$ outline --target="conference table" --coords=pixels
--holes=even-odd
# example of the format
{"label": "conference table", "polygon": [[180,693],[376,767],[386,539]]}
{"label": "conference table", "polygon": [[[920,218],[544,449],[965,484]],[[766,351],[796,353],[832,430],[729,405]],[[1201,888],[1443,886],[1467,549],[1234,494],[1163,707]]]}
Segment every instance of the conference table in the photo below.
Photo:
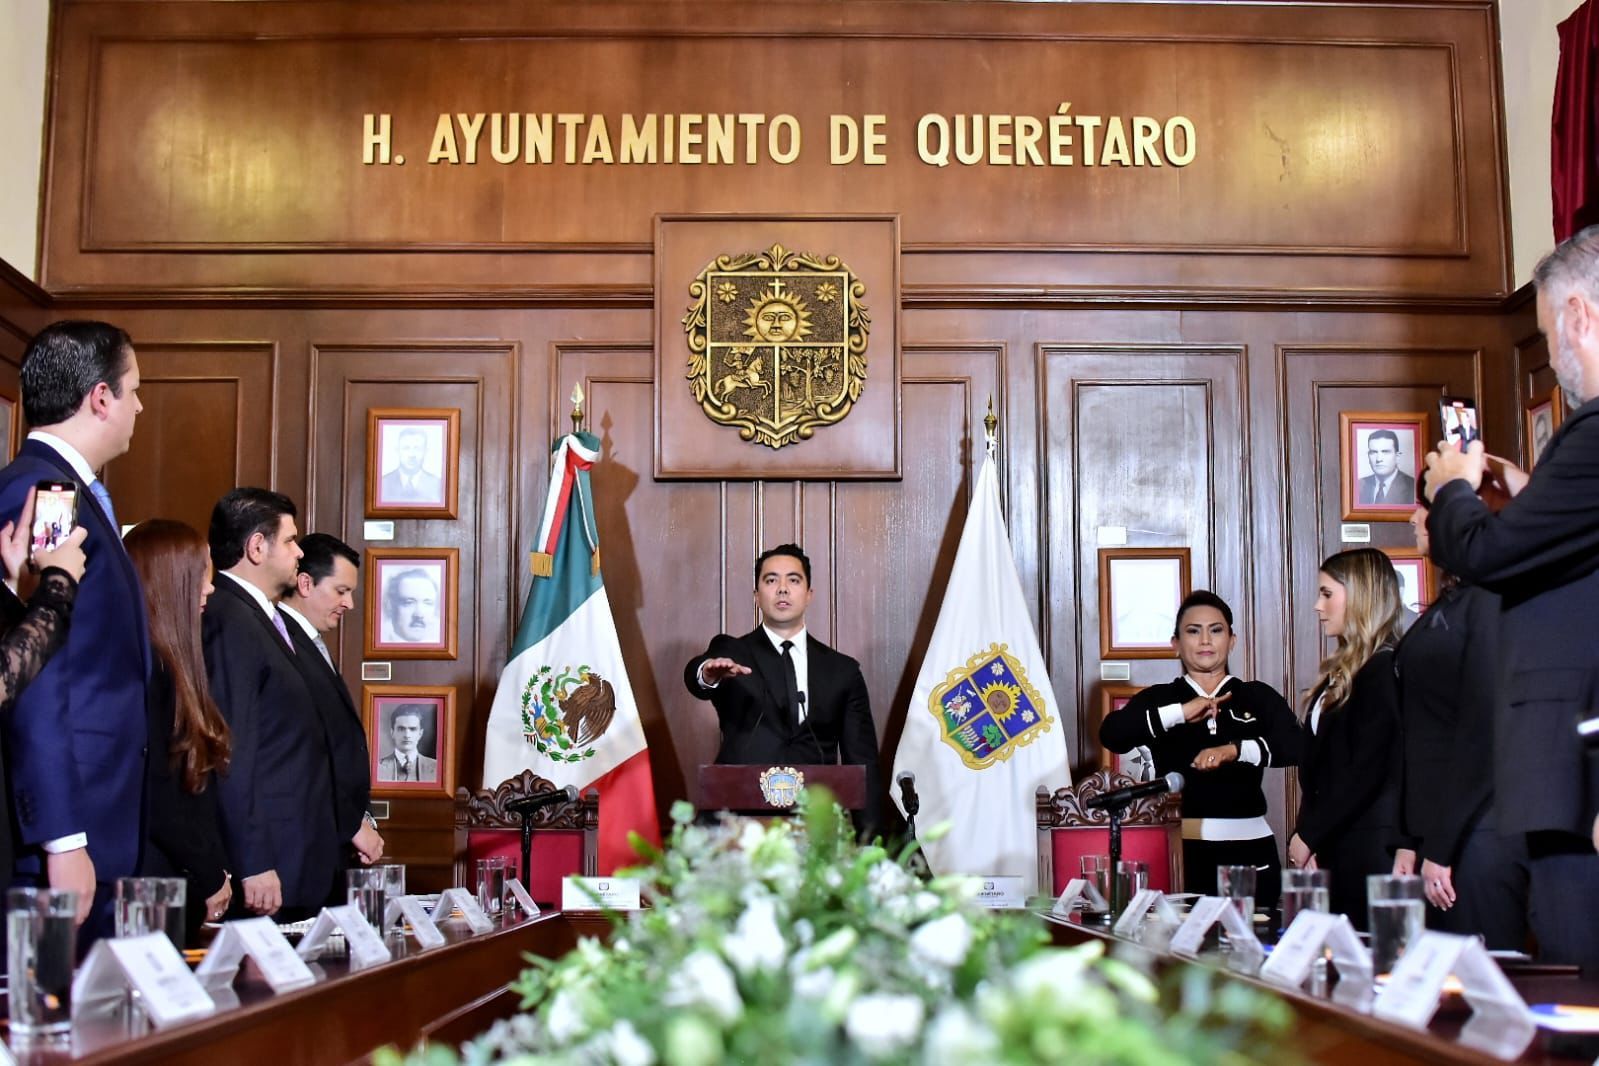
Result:
{"label": "conference table", "polygon": [[[1336,983],[1292,991],[1231,967],[1227,955],[1205,954],[1195,961],[1155,950],[1152,965],[1158,974],[1195,966],[1209,967],[1224,981],[1238,981],[1281,999],[1295,1015],[1290,1038],[1294,1050],[1307,1062],[1372,1066],[1448,1063],[1483,1065],[1508,1061],[1539,1064],[1592,1063],[1599,1054],[1599,1040],[1552,1033],[1541,1028],[1528,1047],[1514,1058],[1500,1058],[1460,1042],[1470,1018],[1470,1008],[1459,996],[1447,995],[1429,1027],[1423,1031],[1392,1023],[1370,1015],[1369,998],[1338,994]],[[1526,1002],[1599,1007],[1599,981],[1584,978],[1566,968],[1508,964],[1501,967]],[[1109,951],[1146,952],[1144,948],[1114,935],[1108,928],[1048,914],[1043,919],[1055,945],[1068,946],[1100,942]],[[1344,1000],[1365,999],[1359,1008]]]}
{"label": "conference table", "polygon": [[406,1047],[423,1038],[459,1043],[515,1009],[517,997],[505,988],[526,966],[525,954],[555,958],[572,949],[580,936],[604,936],[610,925],[599,915],[550,912],[474,935],[458,920],[440,926],[447,943],[427,950],[393,932],[386,940],[394,960],[355,971],[346,959],[323,958],[310,964],[317,983],[275,995],[258,975],[242,972],[210,1016],[154,1030],[139,1010],[127,1004],[77,1011],[69,1039],[26,1043],[9,1032],[0,1056],[22,1064],[95,1063],[230,1064],[340,1064],[365,1061],[375,1050],[390,1044]]}
{"label": "conference table", "polygon": [[[505,987],[526,967],[525,955],[556,957],[572,949],[580,936],[606,936],[610,926],[600,914],[550,912],[473,936],[459,921],[443,926],[447,944],[426,951],[391,934],[395,960],[360,970],[337,958],[314,962],[315,984],[275,995],[259,978],[243,973],[212,1015],[164,1029],[153,1029],[138,1010],[125,1004],[79,1012],[68,1041],[31,1045],[8,1037],[0,1056],[25,1064],[89,1063],[238,1064],[254,1063],[341,1064],[366,1061],[375,1050],[391,1044],[404,1048],[422,1039],[458,1044],[516,1010],[519,998]],[[1222,981],[1240,981],[1281,999],[1295,1015],[1289,1038],[1303,1061],[1364,1066],[1434,1063],[1487,1064],[1502,1061],[1459,1042],[1470,1012],[1461,1001],[1447,1001],[1426,1032],[1394,1025],[1333,999],[1334,990],[1290,991],[1229,969],[1225,956],[1191,960],[1157,952],[1150,962],[1159,974],[1199,966],[1211,967]],[[1506,967],[1507,974],[1528,1003],[1549,1002],[1599,1006],[1599,983],[1566,973]],[[1599,1046],[1541,1033],[1515,1061],[1527,1063],[1593,1063]],[[1114,937],[1105,929],[1045,914],[1039,917],[1058,946],[1100,942],[1110,950],[1147,950]]]}

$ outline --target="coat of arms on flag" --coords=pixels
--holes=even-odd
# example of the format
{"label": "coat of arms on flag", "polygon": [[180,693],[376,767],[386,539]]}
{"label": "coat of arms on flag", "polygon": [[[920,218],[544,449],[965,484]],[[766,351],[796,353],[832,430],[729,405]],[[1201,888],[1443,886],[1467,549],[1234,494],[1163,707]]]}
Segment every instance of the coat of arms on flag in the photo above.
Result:
{"label": "coat of arms on flag", "polygon": [[1006,759],[1049,729],[1053,721],[1039,692],[1031,684],[1018,659],[1009,653],[1007,644],[996,643],[968,659],[964,666],[950,671],[945,680],[935,687],[929,699],[929,711],[941,721],[944,742],[956,750],[968,768],[981,769]]}
{"label": "coat of arms on flag", "polygon": [[586,666],[557,670],[544,664],[527,681],[521,693],[521,714],[524,737],[542,754],[556,761],[574,763],[593,757],[597,750],[590,745],[605,733],[616,713],[616,696],[612,684]]}

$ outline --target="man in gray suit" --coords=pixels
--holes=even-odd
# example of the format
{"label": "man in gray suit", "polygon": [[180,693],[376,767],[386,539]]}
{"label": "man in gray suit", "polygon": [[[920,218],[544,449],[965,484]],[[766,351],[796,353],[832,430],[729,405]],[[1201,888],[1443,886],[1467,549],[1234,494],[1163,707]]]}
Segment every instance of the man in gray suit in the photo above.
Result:
{"label": "man in gray suit", "polygon": [[399,466],[382,477],[382,499],[387,502],[401,501],[434,504],[445,503],[441,477],[422,468],[426,452],[427,434],[423,427],[407,426],[399,430],[396,446]]}
{"label": "man in gray suit", "polygon": [[393,710],[390,722],[390,734],[394,751],[380,760],[378,766],[379,781],[436,783],[439,779],[437,761],[420,753],[418,747],[423,735],[423,718],[433,713],[432,707],[422,704],[401,704]]}
{"label": "man in gray suit", "polygon": [[1413,507],[1417,501],[1414,477],[1399,470],[1400,445],[1397,434],[1388,429],[1378,429],[1369,434],[1367,445],[1367,457],[1372,474],[1360,479],[1358,503],[1372,505]]}

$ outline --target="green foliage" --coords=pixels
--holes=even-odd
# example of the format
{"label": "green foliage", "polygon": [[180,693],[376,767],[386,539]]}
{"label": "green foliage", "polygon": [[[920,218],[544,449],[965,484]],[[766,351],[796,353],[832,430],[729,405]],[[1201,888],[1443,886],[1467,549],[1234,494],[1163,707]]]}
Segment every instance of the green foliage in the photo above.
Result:
{"label": "green foliage", "polygon": [[[824,1064],[1022,1064],[1066,1062],[1132,1066],[1284,1059],[1273,1044],[1288,1022],[1286,1007],[1262,994],[1190,967],[1176,984],[1164,987],[1130,962],[1105,957],[1099,943],[1068,949],[1051,948],[1036,916],[990,913],[973,905],[974,881],[950,876],[923,882],[907,870],[911,851],[892,858],[880,845],[857,845],[847,816],[823,790],[805,790],[801,820],[770,825],[729,819],[716,826],[695,825],[688,804],[674,805],[672,835],[665,850],[640,849],[646,910],[617,917],[609,945],[588,938],[561,959],[534,959],[514,984],[524,1010],[461,1049],[467,1064],[514,1062],[688,1066],[729,1062]],[[429,1047],[404,1060],[414,1066],[443,1066],[454,1054]],[[402,1062],[390,1052],[380,1066]]]}

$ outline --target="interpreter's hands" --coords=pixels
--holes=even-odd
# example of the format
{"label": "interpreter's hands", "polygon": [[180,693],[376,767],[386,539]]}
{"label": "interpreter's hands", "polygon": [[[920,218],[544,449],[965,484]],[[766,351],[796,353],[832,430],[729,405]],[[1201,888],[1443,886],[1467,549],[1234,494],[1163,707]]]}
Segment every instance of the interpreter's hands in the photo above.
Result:
{"label": "interpreter's hands", "polygon": [[57,854],[47,854],[46,868],[50,888],[77,892],[76,924],[81,925],[92,911],[96,887],[94,866],[86,847]]}
{"label": "interpreter's hands", "polygon": [[[88,530],[83,526],[76,526],[55,548],[34,553],[33,561],[40,570],[49,567],[56,567],[65,571],[76,581],[81,580],[86,567],[86,558],[83,546]],[[0,528],[0,538],[4,537],[4,530]]]}
{"label": "interpreter's hands", "polygon": [[205,900],[205,920],[210,921],[218,921],[225,915],[231,901],[232,893],[231,877],[225,875],[220,889]]}
{"label": "interpreter's hands", "polygon": [[1212,770],[1237,760],[1239,753],[1238,745],[1231,743],[1207,748],[1198,753],[1191,764],[1194,769],[1201,770]]}
{"label": "interpreter's hands", "polygon": [[1193,722],[1205,718],[1215,718],[1218,712],[1219,705],[1229,700],[1233,694],[1229,692],[1218,696],[1197,696],[1183,704],[1184,721]]}
{"label": "interpreter's hands", "polygon": [[275,870],[269,870],[262,873],[243,878],[242,884],[246,908],[256,914],[271,915],[282,907],[282,890],[279,878]]}
{"label": "interpreter's hands", "polygon": [[1441,910],[1448,910],[1455,904],[1457,897],[1452,882],[1452,867],[1439,865],[1429,860],[1423,860],[1420,872],[1424,882],[1424,893],[1428,901]]}
{"label": "interpreter's hands", "polygon": [[1456,446],[1447,442],[1439,442],[1437,448],[1425,457],[1426,471],[1424,478],[1424,492],[1427,500],[1434,500],[1439,489],[1445,484],[1454,480],[1466,480],[1474,492],[1481,486],[1486,466],[1486,455],[1482,441],[1472,441],[1465,452],[1459,451]]}
{"label": "interpreter's hands", "polygon": [[1308,869],[1315,869],[1313,854],[1308,846],[1296,832],[1290,839],[1288,847],[1289,865]]}
{"label": "interpreter's hands", "polygon": [[363,820],[360,830],[352,837],[352,843],[364,864],[371,865],[383,857],[384,840],[371,824]]}
{"label": "interpreter's hands", "polygon": [[31,542],[31,525],[37,489],[30,488],[17,519],[0,527],[0,565],[4,566],[4,581],[15,590],[18,585],[18,580],[27,567]]}
{"label": "interpreter's hands", "polygon": [[702,663],[699,669],[699,676],[703,686],[712,687],[729,678],[752,673],[750,668],[742,665],[732,659],[724,657],[709,659]]}
{"label": "interpreter's hands", "polygon": [[1416,851],[1412,849],[1401,848],[1396,850],[1391,873],[1395,876],[1410,876],[1414,874],[1417,855]]}

